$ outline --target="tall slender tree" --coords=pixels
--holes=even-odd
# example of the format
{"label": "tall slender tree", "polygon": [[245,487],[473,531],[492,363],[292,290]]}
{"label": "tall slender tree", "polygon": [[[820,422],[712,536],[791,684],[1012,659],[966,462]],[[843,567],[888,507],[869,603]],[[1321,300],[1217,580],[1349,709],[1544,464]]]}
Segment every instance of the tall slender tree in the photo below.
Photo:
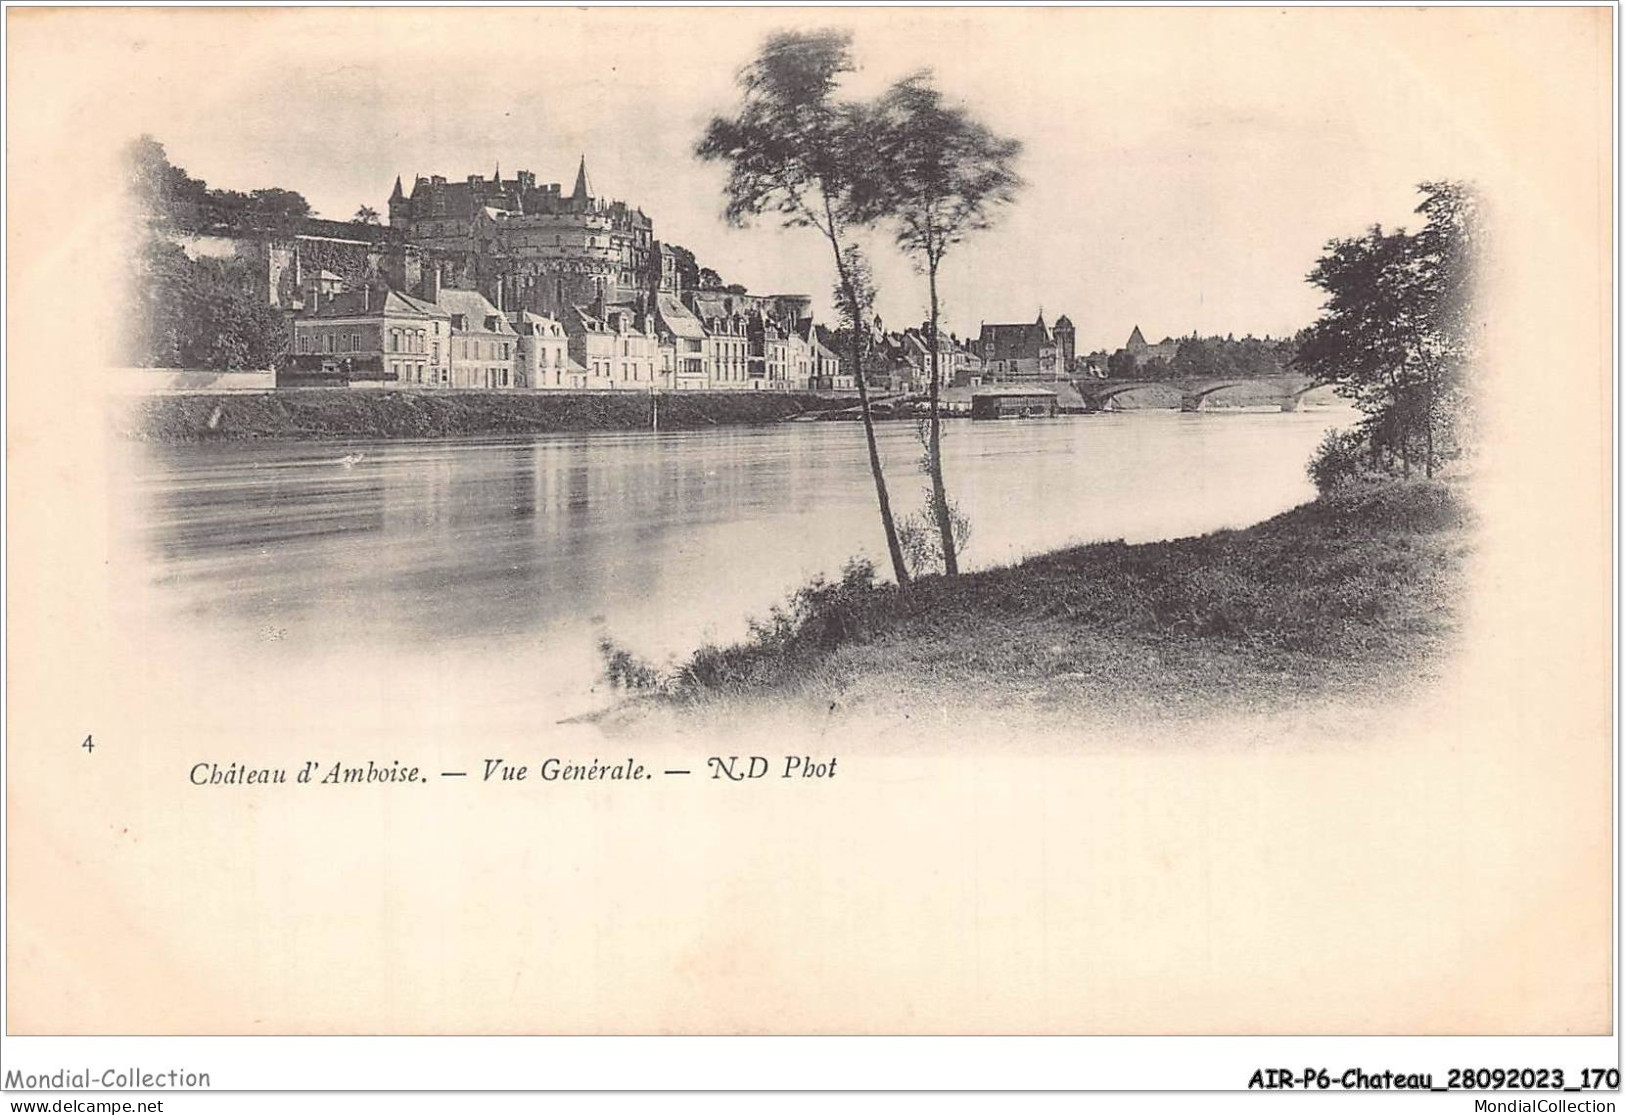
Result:
{"label": "tall slender tree", "polygon": [[863,224],[885,221],[893,227],[897,244],[927,278],[929,302],[928,344],[930,349],[929,421],[926,456],[931,488],[931,511],[940,534],[944,571],[949,577],[958,573],[953,517],[942,466],[940,404],[942,383],[938,273],[946,253],[970,233],[989,227],[998,208],[1011,202],[1023,183],[1013,168],[1022,146],[1018,140],[1000,137],[971,117],[965,108],[945,102],[928,69],[898,81],[860,116],[861,152],[866,157],[861,173],[855,174],[845,209],[850,220]]}
{"label": "tall slender tree", "polygon": [[[713,118],[695,150],[700,159],[728,164],[726,216],[736,226],[767,213],[775,213],[786,227],[816,228],[830,246],[845,307],[864,304],[848,265],[850,216],[848,203],[858,170],[864,165],[857,152],[856,108],[836,94],[841,75],[854,71],[850,33],[836,30],[775,33],[737,77],[743,99],[735,116]],[[851,361],[859,392],[869,461],[894,575],[900,586],[909,582],[877,445],[863,365],[861,329],[850,330]]]}

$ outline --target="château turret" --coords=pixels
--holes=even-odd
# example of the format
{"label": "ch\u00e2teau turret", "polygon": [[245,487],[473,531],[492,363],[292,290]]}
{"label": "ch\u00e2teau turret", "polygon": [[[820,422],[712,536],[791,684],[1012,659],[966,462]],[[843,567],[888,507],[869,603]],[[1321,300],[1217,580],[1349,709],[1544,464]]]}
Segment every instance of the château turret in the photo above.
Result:
{"label": "ch\u00e2teau turret", "polygon": [[583,153],[580,160],[578,171],[571,196],[572,200],[583,202],[589,201],[592,196],[591,188]]}

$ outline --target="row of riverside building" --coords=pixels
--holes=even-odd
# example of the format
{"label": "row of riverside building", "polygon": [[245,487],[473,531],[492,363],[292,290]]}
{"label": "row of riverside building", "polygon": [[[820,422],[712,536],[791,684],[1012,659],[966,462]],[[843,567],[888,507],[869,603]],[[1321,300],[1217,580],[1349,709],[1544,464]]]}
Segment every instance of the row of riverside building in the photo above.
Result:
{"label": "row of riverside building", "polygon": [[[388,243],[370,266],[335,274],[300,240],[287,254],[291,349],[277,385],[428,389],[683,390],[843,391],[855,389],[857,371],[840,336],[814,320],[810,298],[800,295],[752,295],[737,287],[685,289],[678,252],[654,239],[652,222],[640,209],[594,197],[583,158],[571,193],[521,170],[514,179],[473,175],[461,182],[419,176],[409,196],[398,178],[389,203]],[[1040,312],[1035,323],[983,325],[978,338],[939,337],[938,358],[945,384],[1060,381],[1079,372],[1071,322],[1063,315],[1051,329]],[[870,328],[863,370],[867,385],[881,391],[917,391],[928,383],[931,351],[927,327],[888,333],[877,318]],[[301,246],[317,265],[301,267]]]}
{"label": "row of riverside building", "polygon": [[[643,295],[631,301],[572,306],[557,318],[492,302],[477,290],[433,287],[413,295],[382,286],[315,294],[293,321],[293,352],[278,378],[279,386],[337,386],[393,388],[619,390],[846,390],[855,385],[828,343],[830,335],[807,314],[764,311],[757,303],[787,301],[785,295],[766,300],[746,295],[724,295],[716,306],[696,295],[691,305],[671,295]],[[694,307],[717,312],[702,319]]]}

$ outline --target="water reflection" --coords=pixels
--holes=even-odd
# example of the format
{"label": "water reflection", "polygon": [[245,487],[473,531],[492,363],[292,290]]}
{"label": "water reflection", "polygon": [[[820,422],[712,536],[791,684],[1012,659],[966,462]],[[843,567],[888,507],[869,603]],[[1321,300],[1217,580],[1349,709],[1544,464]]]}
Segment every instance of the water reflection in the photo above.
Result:
{"label": "water reflection", "polygon": [[[141,448],[122,479],[131,545],[121,550],[124,575],[144,587],[141,621],[195,626],[215,636],[276,631],[326,646],[445,641],[490,645],[582,638],[598,617],[621,639],[651,654],[677,651],[707,637],[728,638],[809,575],[835,572],[850,555],[884,556],[861,431],[850,424],[793,424],[694,432],[563,435],[493,441],[234,444]],[[1287,414],[1129,414],[1030,422],[952,423],[946,438],[947,480],[974,527],[965,565],[974,569],[1080,540],[1169,537],[1256,521],[1312,496],[1303,465],[1325,428],[1350,421],[1348,411],[1329,409]],[[887,423],[879,431],[894,498],[904,512],[920,503],[919,446],[911,425]]]}

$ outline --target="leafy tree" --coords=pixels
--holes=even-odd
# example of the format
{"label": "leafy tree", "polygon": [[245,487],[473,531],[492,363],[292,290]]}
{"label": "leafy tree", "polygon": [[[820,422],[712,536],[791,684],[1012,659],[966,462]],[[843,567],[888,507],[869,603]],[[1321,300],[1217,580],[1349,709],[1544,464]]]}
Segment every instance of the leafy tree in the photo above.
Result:
{"label": "leafy tree", "polygon": [[203,182],[190,178],[184,171],[171,165],[163,145],[144,133],[125,148],[124,158],[130,195],[149,217],[156,219],[169,218],[178,203],[202,201],[207,189]]}
{"label": "leafy tree", "polygon": [[1143,378],[1153,380],[1166,380],[1174,377],[1175,369],[1165,360],[1159,356],[1153,356],[1147,360],[1138,373]]}
{"label": "leafy tree", "polygon": [[1109,378],[1129,380],[1137,378],[1139,374],[1138,362],[1136,357],[1126,350],[1118,350],[1110,355],[1107,360],[1107,372]]}
{"label": "leafy tree", "polygon": [[1406,433],[1413,420],[1414,392],[1407,366],[1410,341],[1409,302],[1414,296],[1408,274],[1411,244],[1403,231],[1387,233],[1375,225],[1361,236],[1333,241],[1308,278],[1329,295],[1321,318],[1308,329],[1300,354],[1300,364],[1315,381],[1337,385],[1338,393],[1352,400],[1367,416],[1364,425],[1374,453],[1398,449],[1406,475],[1410,467],[1410,439]]}
{"label": "leafy tree", "polygon": [[256,189],[246,194],[235,190],[213,189],[170,163],[164,147],[149,135],[142,135],[125,148],[124,158],[131,195],[151,221],[193,231],[221,227],[232,230],[284,230],[312,213],[308,202],[300,193],[275,187]]}
{"label": "leafy tree", "polygon": [[361,205],[353,216],[352,221],[356,223],[375,225],[380,224],[380,213],[369,205]]}
{"label": "leafy tree", "polygon": [[249,266],[238,260],[190,259],[179,246],[158,238],[150,238],[135,259],[126,344],[128,359],[137,366],[200,368],[219,370],[261,369],[276,365],[288,351],[289,332],[286,320],[255,287]]}
{"label": "leafy tree", "polygon": [[1217,374],[1217,363],[1213,346],[1205,340],[1192,336],[1181,341],[1176,351],[1171,367],[1179,377],[1207,378]]}
{"label": "leafy tree", "polygon": [[970,233],[990,226],[995,209],[1011,201],[1022,183],[1012,167],[1022,147],[1018,141],[999,137],[958,106],[947,104],[926,70],[895,83],[872,107],[858,114],[859,143],[855,151],[865,157],[844,201],[843,211],[852,222],[862,225],[885,221],[893,227],[897,244],[927,277],[930,315],[925,332],[930,365],[929,410],[926,462],[931,483],[930,504],[940,537],[940,551],[945,573],[953,577],[958,571],[953,515],[943,476],[939,403],[941,386],[938,275],[944,255]]}
{"label": "leafy tree", "polygon": [[253,218],[265,225],[278,228],[290,226],[298,221],[311,215],[311,209],[306,199],[298,192],[274,187],[254,189],[249,196],[249,211]]}
{"label": "leafy tree", "polygon": [[192,323],[181,353],[187,366],[231,370],[272,367],[287,352],[289,332],[285,317],[254,291],[245,266],[235,261],[204,259],[195,262],[189,309]]}
{"label": "leafy tree", "polygon": [[184,336],[189,328],[187,297],[191,281],[191,262],[181,248],[171,242],[154,237],[147,239],[132,260],[131,296],[127,304],[125,358],[131,364],[144,367],[180,367],[185,363],[181,354]]}
{"label": "leafy tree", "polygon": [[[811,227],[829,243],[845,305],[854,308],[863,304],[847,267],[848,221],[843,211],[862,160],[855,151],[854,107],[836,96],[839,79],[854,69],[848,32],[828,30],[809,32],[783,32],[770,36],[756,58],[737,75],[742,97],[737,116],[713,118],[695,150],[698,158],[728,165],[726,219],[739,226],[770,212],[786,227]],[[900,544],[880,460],[862,367],[860,331],[854,328],[852,349],[870,465],[894,576],[902,587],[910,581]]]}
{"label": "leafy tree", "polygon": [[697,276],[697,288],[701,290],[718,290],[724,287],[721,277],[717,272],[708,267],[700,267]]}
{"label": "leafy tree", "polygon": [[1332,241],[1308,278],[1328,294],[1321,318],[1298,336],[1297,364],[1319,383],[1333,384],[1366,413],[1362,425],[1373,459],[1382,458],[1408,476],[1418,456],[1428,476],[1434,475],[1441,452],[1460,450],[1471,409],[1465,374],[1475,353],[1478,324],[1473,302],[1475,267],[1480,248],[1476,195],[1463,183],[1431,182],[1420,185],[1424,199],[1416,211],[1426,217],[1426,226],[1416,234],[1374,226],[1359,237]]}

